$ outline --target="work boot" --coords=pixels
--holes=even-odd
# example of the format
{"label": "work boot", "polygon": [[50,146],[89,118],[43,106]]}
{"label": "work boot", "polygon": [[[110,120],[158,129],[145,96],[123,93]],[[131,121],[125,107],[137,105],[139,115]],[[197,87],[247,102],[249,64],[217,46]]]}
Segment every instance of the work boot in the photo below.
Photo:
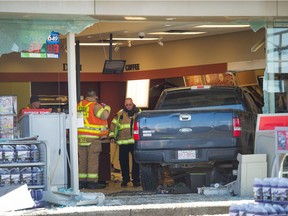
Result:
{"label": "work boot", "polygon": [[141,186],[140,182],[133,182],[133,187],[140,187]]}
{"label": "work boot", "polygon": [[121,185],[121,187],[127,187],[128,183],[126,182],[122,182]]}
{"label": "work boot", "polygon": [[87,186],[87,182],[85,181],[79,181],[79,189],[85,189]]}
{"label": "work boot", "polygon": [[106,188],[106,185],[104,184],[100,184],[96,182],[88,182],[87,185],[87,187],[85,188],[90,189],[102,189]]}

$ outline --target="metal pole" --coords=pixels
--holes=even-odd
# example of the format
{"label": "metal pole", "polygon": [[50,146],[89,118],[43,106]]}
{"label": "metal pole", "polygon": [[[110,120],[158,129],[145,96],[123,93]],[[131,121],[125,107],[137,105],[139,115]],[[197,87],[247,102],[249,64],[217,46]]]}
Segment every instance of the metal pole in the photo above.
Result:
{"label": "metal pole", "polygon": [[111,33],[110,35],[110,39],[109,43],[110,41],[109,46],[109,60],[112,60],[113,48],[112,46],[113,42],[113,37]]}
{"label": "metal pole", "polygon": [[81,102],[80,101],[81,92],[81,88],[80,71],[80,45],[79,41],[76,41],[76,79],[77,85],[76,83],[77,89],[77,103]]}
{"label": "metal pole", "polygon": [[71,172],[71,186],[73,190],[73,192],[78,193],[79,193],[78,169],[78,154],[77,131],[77,110],[76,87],[76,78],[75,55],[75,34],[73,33],[68,33],[67,36],[67,52],[68,74],[68,87],[69,109],[69,140],[70,150]]}

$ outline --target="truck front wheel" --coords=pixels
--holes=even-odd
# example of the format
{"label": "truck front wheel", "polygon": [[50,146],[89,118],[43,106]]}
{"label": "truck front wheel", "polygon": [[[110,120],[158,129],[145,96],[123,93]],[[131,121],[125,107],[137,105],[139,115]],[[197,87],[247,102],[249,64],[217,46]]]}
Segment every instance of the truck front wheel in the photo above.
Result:
{"label": "truck front wheel", "polygon": [[158,176],[159,166],[158,166],[154,164],[140,164],[140,172],[141,182],[143,190],[144,191],[153,191],[157,189],[158,185]]}

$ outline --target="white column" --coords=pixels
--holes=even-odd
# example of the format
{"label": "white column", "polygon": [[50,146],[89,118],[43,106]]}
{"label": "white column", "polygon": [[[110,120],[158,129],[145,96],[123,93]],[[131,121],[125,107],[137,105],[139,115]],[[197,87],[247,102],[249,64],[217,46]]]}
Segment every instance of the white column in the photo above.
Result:
{"label": "white column", "polygon": [[73,33],[68,33],[67,36],[67,53],[68,75],[68,87],[69,109],[69,137],[70,151],[71,173],[71,186],[73,190],[73,192],[77,193],[79,192],[78,169],[78,151],[77,128],[77,112],[76,79],[76,75],[75,42],[75,34]]}

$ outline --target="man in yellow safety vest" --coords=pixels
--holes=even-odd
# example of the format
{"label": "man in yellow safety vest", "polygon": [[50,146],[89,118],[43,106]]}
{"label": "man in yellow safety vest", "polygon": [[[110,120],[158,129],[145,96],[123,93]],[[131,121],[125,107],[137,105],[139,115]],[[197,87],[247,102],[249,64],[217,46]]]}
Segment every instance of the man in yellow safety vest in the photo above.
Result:
{"label": "man in yellow safety vest", "polygon": [[99,159],[99,155],[102,150],[100,140],[108,136],[108,124],[107,120],[109,116],[111,108],[107,105],[102,103],[98,103],[98,98],[96,92],[91,90],[87,92],[86,98],[80,102],[77,107],[78,112],[82,113],[84,122],[84,128],[78,128],[78,142],[79,164],[79,188],[98,189],[104,188],[107,186],[104,184],[99,184],[98,181]]}

